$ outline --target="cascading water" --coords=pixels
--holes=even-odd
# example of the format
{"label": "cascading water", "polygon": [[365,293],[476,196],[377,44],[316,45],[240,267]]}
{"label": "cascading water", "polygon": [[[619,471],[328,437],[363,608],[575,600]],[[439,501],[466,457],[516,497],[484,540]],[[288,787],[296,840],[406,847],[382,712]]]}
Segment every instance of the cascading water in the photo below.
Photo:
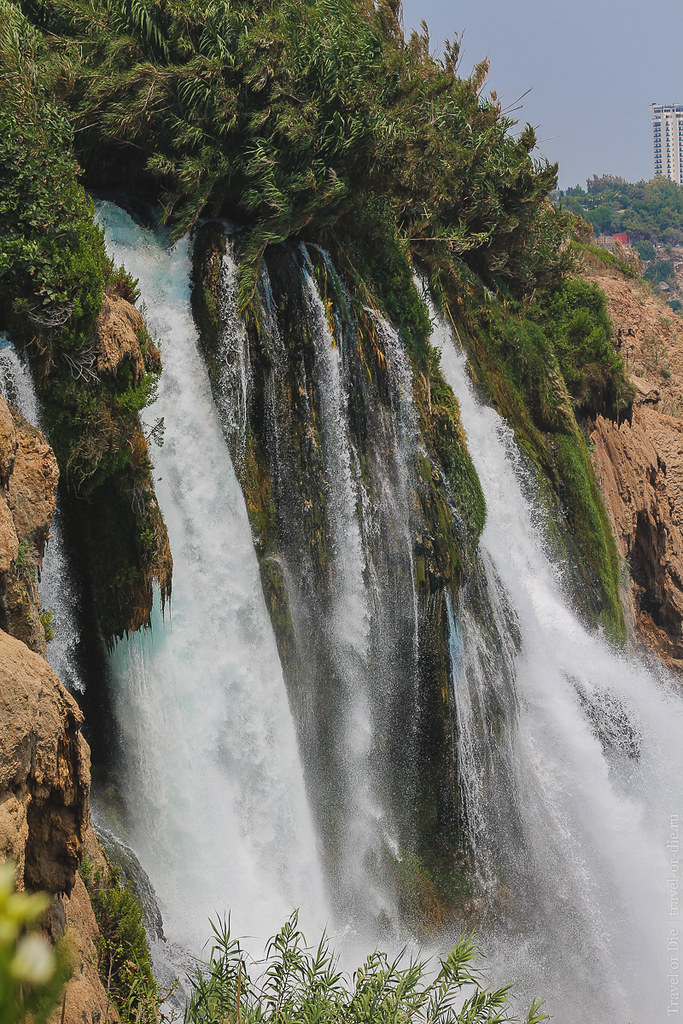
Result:
{"label": "cascading water", "polygon": [[[150,325],[161,338],[164,366],[159,397],[149,416],[166,418],[166,444],[153,455],[158,492],[175,558],[173,616],[165,623],[155,607],[152,632],[119,644],[111,660],[125,753],[122,780],[129,839],[159,894],[167,935],[183,946],[198,948],[214,912],[231,910],[234,930],[262,936],[274,930],[291,907],[299,904],[315,927],[326,923],[327,913],[292,722],[252,541],[261,549],[269,538],[253,537],[227,446],[244,472],[253,472],[255,442],[263,447],[280,546],[260,551],[262,576],[284,581],[291,626],[286,642],[291,703],[311,790],[332,818],[321,829],[343,833],[330,871],[338,887],[335,905],[353,915],[365,899],[371,921],[394,909],[374,870],[383,844],[401,859],[387,766],[411,788],[412,727],[423,711],[416,682],[429,645],[424,624],[442,596],[449,631],[460,778],[471,840],[490,909],[483,930],[496,976],[524,978],[524,993],[547,992],[555,1019],[616,1021],[664,1019],[668,995],[673,871],[666,843],[678,829],[681,702],[670,681],[619,653],[582,625],[563,595],[561,574],[546,554],[539,509],[528,498],[532,488],[509,428],[476,398],[449,330],[435,317],[444,374],[459,398],[469,445],[485,494],[489,513],[475,569],[454,604],[440,580],[426,598],[416,589],[415,538],[424,532],[416,461],[439,477],[419,443],[408,367],[395,331],[366,311],[376,330],[374,364],[364,338],[321,298],[311,257],[304,249],[290,250],[261,275],[260,351],[255,355],[234,307],[235,264],[228,244],[214,392],[224,386],[225,402],[212,400],[189,309],[187,244],[170,248],[107,203],[101,208],[110,252],[139,278]],[[251,405],[257,403],[264,433],[254,441]]]}
{"label": "cascading water", "polygon": [[[79,607],[78,590],[74,582],[66,553],[61,521],[60,503],[58,498],[50,529],[50,537],[45,553],[38,589],[43,610],[52,612],[53,639],[47,645],[47,660],[60,679],[72,691],[83,692],[84,684],[78,656],[79,638]],[[40,428],[40,410],[30,371],[9,341],[0,337],[0,391],[9,403],[15,406],[28,422]]]}
{"label": "cascading water", "polygon": [[[522,978],[526,989],[549,994],[547,1009],[558,1022],[599,1019],[604,1024],[670,1020],[672,992],[676,1000],[678,905],[678,833],[683,774],[683,707],[674,683],[663,673],[610,646],[600,634],[587,630],[571,609],[562,591],[561,574],[546,555],[540,513],[529,500],[524,467],[511,430],[493,410],[481,404],[469,380],[465,356],[442,319],[432,312],[442,371],[458,397],[469,448],[485,493],[488,515],[480,546],[491,594],[500,594],[500,607],[512,605],[517,639],[505,636],[505,614],[497,624],[505,649],[488,659],[486,628],[463,604],[452,618],[451,644],[458,723],[460,768],[475,852],[499,886],[492,903],[509,903],[507,936],[500,911],[487,945],[497,976]],[[493,689],[506,707],[501,730],[487,736],[482,709]]]}
{"label": "cascading water", "polygon": [[[371,311],[365,311],[375,337],[362,342],[345,290],[325,252],[293,246],[261,271],[259,333],[252,347],[249,388],[234,386],[235,366],[243,367],[249,348],[235,300],[236,268],[231,239],[226,238],[218,344],[208,351],[215,394],[232,452],[245,451],[233,414],[222,411],[224,393],[249,393],[257,411],[249,408],[251,438],[258,437],[266,466],[249,470],[241,477],[248,492],[257,473],[272,492],[277,537],[258,538],[264,577],[269,582],[276,564],[292,625],[292,636],[282,640],[293,707],[331,875],[338,921],[375,936],[378,922],[397,924],[396,894],[386,860],[401,861],[414,799],[420,616],[415,585],[413,547],[422,527],[414,498],[417,433],[409,364],[395,331]],[[313,259],[334,290],[335,300],[321,296]],[[283,619],[282,589],[278,594],[275,615]]]}
{"label": "cascading water", "polygon": [[165,444],[152,453],[158,498],[165,517],[174,557],[173,607],[164,620],[156,602],[151,631],[118,643],[111,660],[115,704],[125,756],[120,771],[127,837],[149,875],[159,898],[167,938],[196,952],[209,934],[208,918],[230,913],[234,933],[262,938],[274,932],[293,908],[301,905],[303,920],[318,929],[327,923],[327,910],[294,730],[273,633],[264,602],[245,505],[222,434],[189,307],[189,251],[187,241],[170,248],[162,238],[135,225],[128,215],[109,203],[99,208],[109,253],[139,279],[149,325],[159,337],[164,365],[158,397],[148,416],[165,419]]}
{"label": "cascading water", "polygon": [[218,336],[217,362],[221,365],[219,386],[214,388],[214,396],[233,459],[237,465],[242,465],[245,455],[247,422],[251,390],[251,366],[249,340],[244,320],[231,314],[237,305],[238,291],[238,266],[233,257],[230,241],[226,240],[227,249],[222,264],[222,290],[225,300],[220,312],[221,326]]}

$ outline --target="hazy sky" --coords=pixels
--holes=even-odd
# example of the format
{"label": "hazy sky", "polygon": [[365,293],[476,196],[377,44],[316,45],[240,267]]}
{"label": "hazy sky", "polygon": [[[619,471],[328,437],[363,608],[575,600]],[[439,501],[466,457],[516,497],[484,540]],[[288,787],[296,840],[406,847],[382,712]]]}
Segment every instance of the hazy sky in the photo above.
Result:
{"label": "hazy sky", "polygon": [[560,3],[555,0],[462,0],[403,0],[406,32],[424,18],[429,25],[432,52],[440,52],[443,38],[463,34],[460,74],[467,74],[482,57],[489,56],[492,67],[485,90],[495,89],[506,106],[531,87],[515,117],[536,126],[540,152],[559,164],[559,187],[581,184],[592,174],[613,173],[633,181],[654,176],[649,103],[683,102],[683,0],[618,0],[576,0]]}

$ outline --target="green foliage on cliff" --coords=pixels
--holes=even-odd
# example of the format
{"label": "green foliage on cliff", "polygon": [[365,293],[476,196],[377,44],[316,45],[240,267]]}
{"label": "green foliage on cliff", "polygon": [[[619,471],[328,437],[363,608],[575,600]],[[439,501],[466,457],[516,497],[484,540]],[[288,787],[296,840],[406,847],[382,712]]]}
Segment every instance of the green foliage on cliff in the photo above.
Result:
{"label": "green foliage on cliff", "polygon": [[[42,406],[42,421],[58,460],[62,482],[74,499],[81,540],[103,632],[108,639],[147,620],[144,612],[131,616],[130,606],[140,607],[140,588],[152,590],[146,583],[158,541],[166,536],[153,495],[146,444],[140,430],[138,412],[152,399],[159,370],[158,355],[145,337],[142,348],[153,354],[142,380],[134,379],[128,361],[109,377],[98,374],[94,335],[105,291],[134,298],[135,286],[122,268],[115,270],[106,254],[103,236],[94,219],[93,205],[78,181],[80,171],[73,153],[73,132],[64,107],[56,102],[45,38],[21,14],[18,7],[0,0],[0,295],[0,328],[27,346]],[[116,508],[114,524],[101,519],[100,509]]]}
{"label": "green foliage on cliff", "polygon": [[151,960],[146,938],[141,904],[130,883],[122,884],[119,870],[113,867],[106,873],[84,859],[79,869],[89,894],[99,929],[98,950],[98,968],[102,981],[123,1024],[155,1024],[158,1020],[158,990],[153,976]]}
{"label": "green foliage on cliff", "polygon": [[447,45],[444,60],[432,58],[427,35],[402,39],[399,3],[370,4],[361,0],[241,0],[230,4],[204,0],[169,3],[158,0],[29,0],[23,6],[49,37],[55,86],[70,106],[80,157],[93,184],[125,181],[155,191],[177,234],[194,224],[200,215],[225,212],[242,219],[249,231],[242,269],[241,294],[243,305],[253,296],[260,259],[266,246],[305,233],[326,242],[357,237],[359,222],[371,243],[395,236],[390,265],[401,247],[428,251],[437,259],[463,258],[488,281],[502,280],[516,291],[528,291],[562,264],[560,216],[542,202],[555,181],[555,167],[531,159],[536,140],[530,125],[513,138],[511,121],[497,102],[480,96],[488,65],[480,63],[469,78],[457,77],[458,45]]}
{"label": "green foliage on cliff", "polygon": [[536,1000],[523,1018],[509,1005],[510,985],[496,990],[486,987],[474,963],[477,954],[471,938],[463,937],[433,971],[429,962],[413,961],[406,963],[403,954],[392,960],[380,950],[370,954],[349,980],[338,970],[337,960],[324,935],[317,947],[308,947],[294,913],[278,934],[267,943],[265,960],[253,963],[224,923],[213,924],[214,938],[208,962],[198,963],[184,1024],[212,1024],[235,1020],[248,1024],[299,1024],[303,1021],[343,1024],[447,1024],[505,1024],[514,1021],[536,1024],[547,1018]]}
{"label": "green foliage on cliff", "polygon": [[459,405],[450,387],[444,380],[437,366],[432,364],[430,375],[430,390],[431,414],[424,417],[426,430],[445,473],[456,510],[464,529],[463,545],[467,554],[471,554],[476,547],[486,519],[486,504],[482,488],[467,447],[465,434],[461,423]]}
{"label": "green foliage on cliff", "polygon": [[632,403],[634,391],[627,379],[623,361],[611,342],[612,326],[608,313],[605,295],[596,285],[577,278],[561,280],[549,291],[541,295],[528,312],[529,318],[538,323],[551,343],[574,406],[581,413],[587,415],[603,414],[615,418],[624,413]]}
{"label": "green foliage on cliff", "polygon": [[561,194],[561,206],[572,213],[577,213],[591,223],[596,233],[614,233],[625,232],[637,239],[656,240],[677,245],[683,243],[683,188],[667,178],[658,176],[647,182],[630,183],[621,178],[610,175],[594,176],[586,182],[586,190],[578,185]]}
{"label": "green foliage on cliff", "polygon": [[92,204],[76,180],[78,169],[72,150],[72,131],[64,110],[49,102],[42,64],[47,53],[41,35],[24,20],[11,5],[0,3],[0,237],[0,325],[37,333],[59,330],[59,346],[68,352],[83,349],[100,309],[107,261],[102,236],[94,222]]}

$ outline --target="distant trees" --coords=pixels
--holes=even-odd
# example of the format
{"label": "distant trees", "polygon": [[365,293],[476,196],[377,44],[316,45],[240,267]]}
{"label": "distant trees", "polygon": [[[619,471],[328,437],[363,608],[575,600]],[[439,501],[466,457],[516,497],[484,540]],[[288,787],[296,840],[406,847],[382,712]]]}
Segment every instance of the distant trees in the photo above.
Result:
{"label": "distant trees", "polygon": [[[657,240],[671,244],[683,244],[683,188],[665,177],[657,177],[647,182],[629,183],[619,177],[605,175],[589,179],[585,190],[578,185],[561,193],[559,201],[562,208],[579,215],[591,223],[596,233],[609,233],[626,232],[636,240]],[[654,258],[641,252],[644,259]]]}

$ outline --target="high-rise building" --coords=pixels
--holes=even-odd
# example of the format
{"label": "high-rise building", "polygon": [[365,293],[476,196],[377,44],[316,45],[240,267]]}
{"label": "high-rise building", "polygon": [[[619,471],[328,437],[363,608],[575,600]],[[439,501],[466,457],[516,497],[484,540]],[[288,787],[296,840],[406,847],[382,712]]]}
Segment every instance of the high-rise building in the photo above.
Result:
{"label": "high-rise building", "polygon": [[679,184],[683,184],[683,104],[658,105],[652,103],[649,107],[652,121],[654,161],[655,176],[663,175]]}

